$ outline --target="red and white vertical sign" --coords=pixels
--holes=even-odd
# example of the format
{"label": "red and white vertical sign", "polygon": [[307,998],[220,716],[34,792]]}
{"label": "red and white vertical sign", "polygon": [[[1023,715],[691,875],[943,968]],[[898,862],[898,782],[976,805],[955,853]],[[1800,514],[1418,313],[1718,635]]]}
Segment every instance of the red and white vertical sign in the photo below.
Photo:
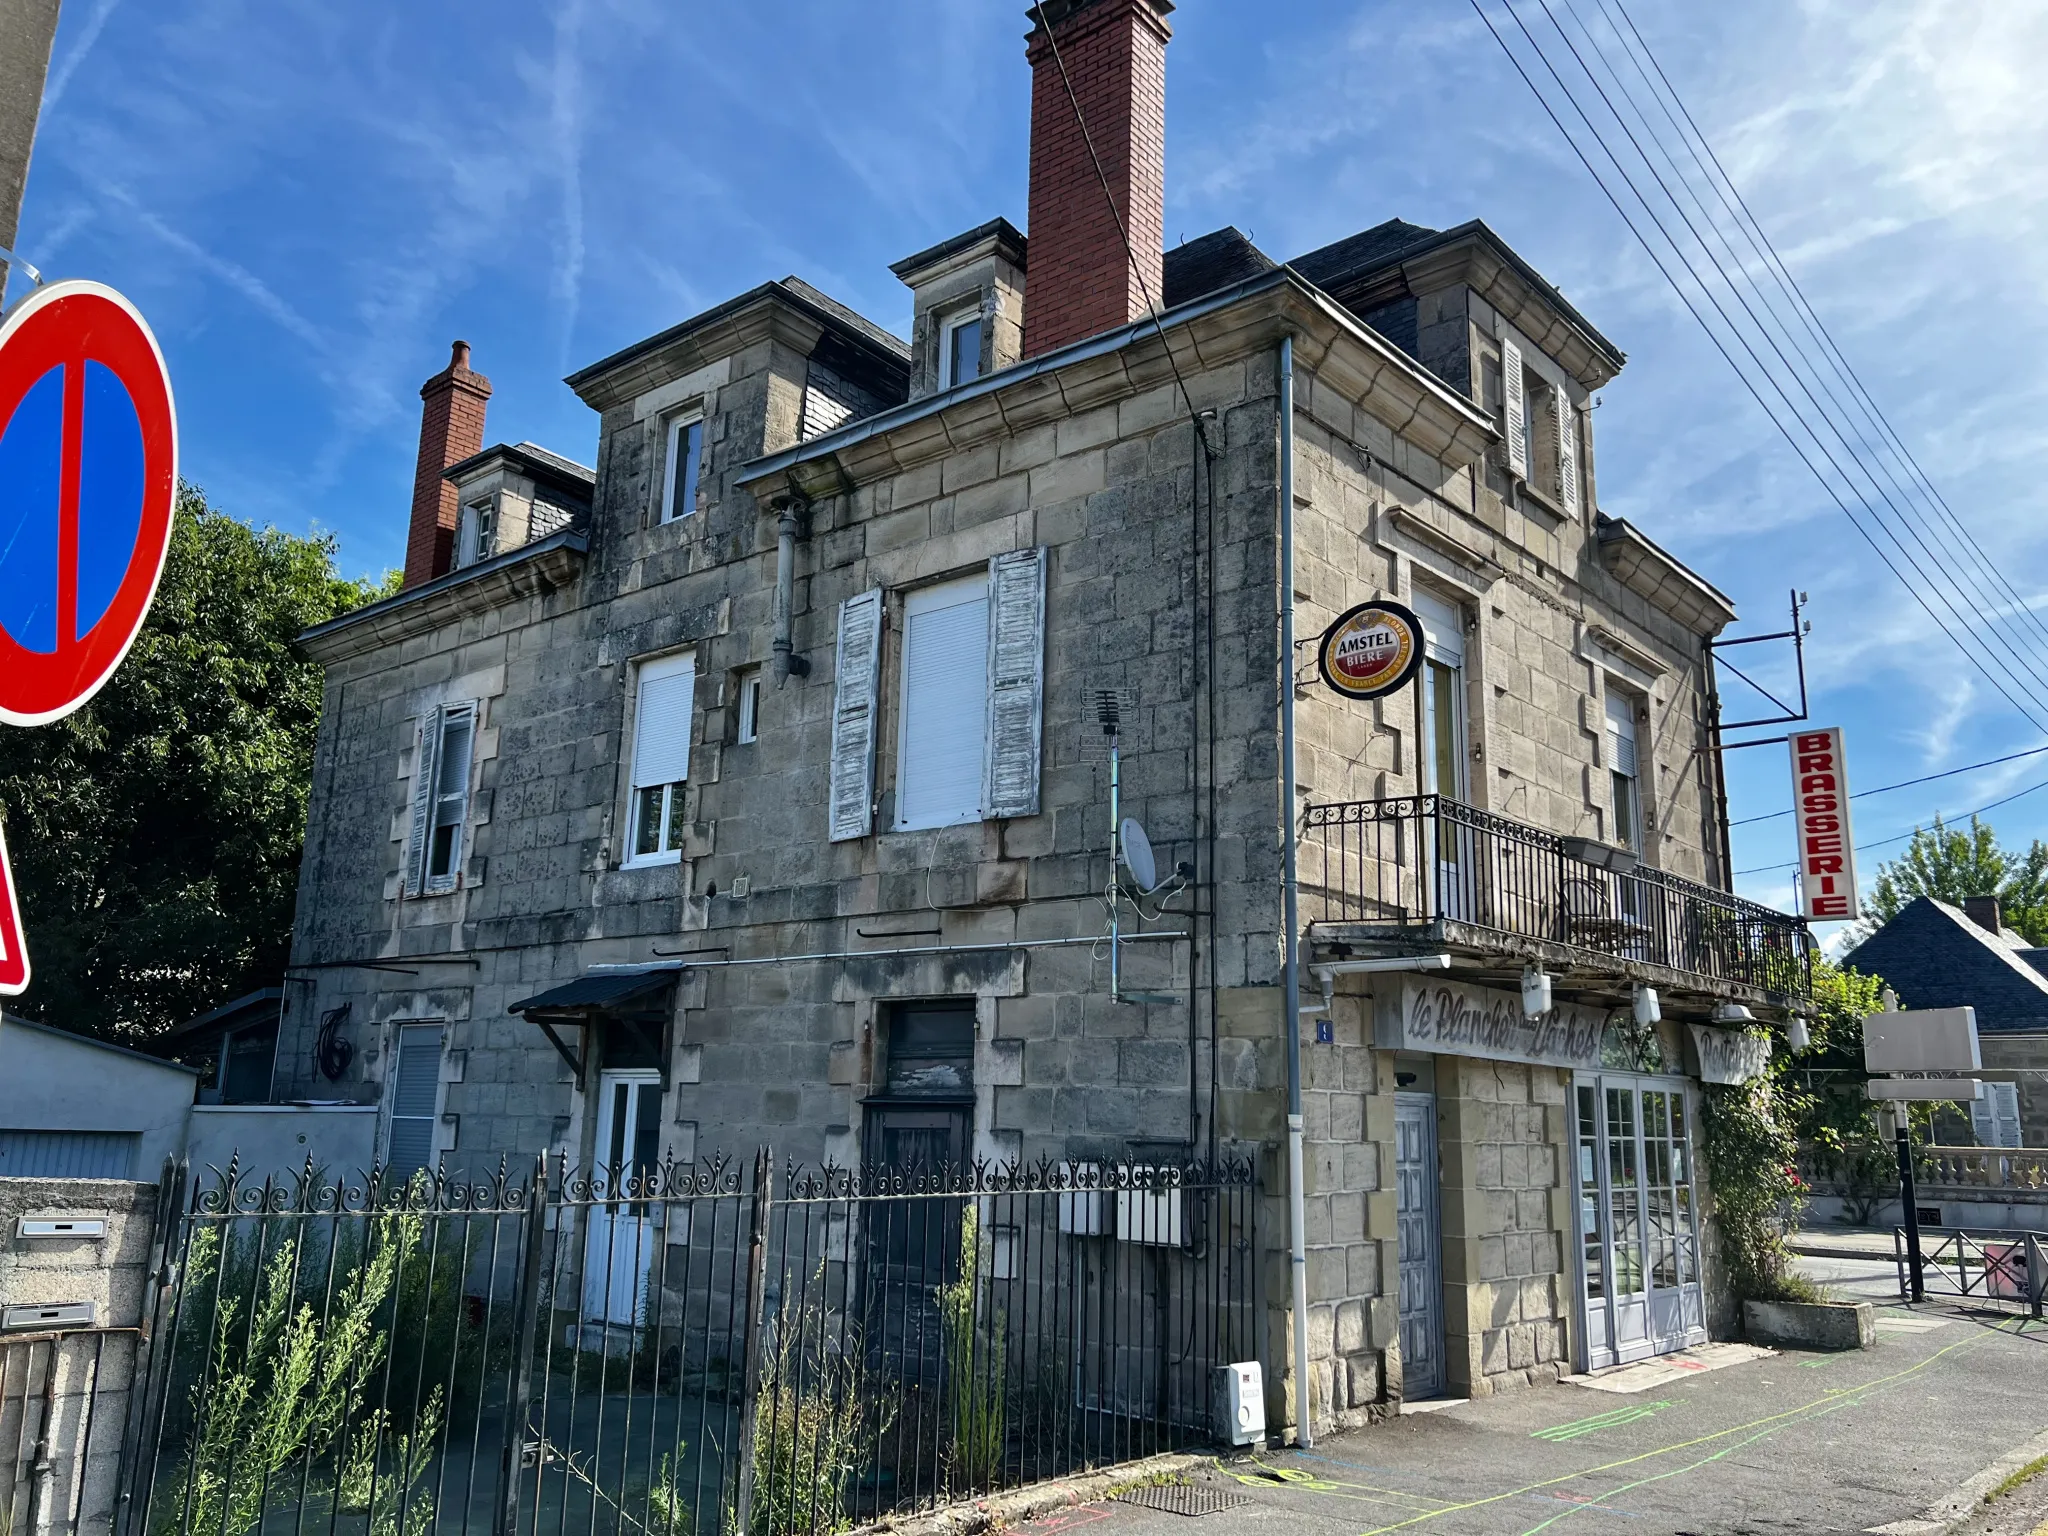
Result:
{"label": "red and white vertical sign", "polygon": [[30,966],[26,950],[21,911],[17,902],[4,837],[4,830],[0,830],[0,996],[17,996],[26,990],[30,976]]}
{"label": "red and white vertical sign", "polygon": [[1801,916],[1811,920],[1853,920],[1860,916],[1842,738],[1839,728],[1795,732],[1789,737],[1797,833]]}

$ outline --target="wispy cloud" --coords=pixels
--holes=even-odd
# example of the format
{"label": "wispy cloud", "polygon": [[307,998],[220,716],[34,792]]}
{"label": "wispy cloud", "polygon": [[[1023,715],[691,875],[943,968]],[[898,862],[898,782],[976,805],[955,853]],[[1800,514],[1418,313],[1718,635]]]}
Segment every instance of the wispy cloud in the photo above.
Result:
{"label": "wispy cloud", "polygon": [[42,113],[52,113],[61,101],[71,80],[99,38],[119,0],[96,0],[82,29],[51,70],[46,81],[41,106]]}

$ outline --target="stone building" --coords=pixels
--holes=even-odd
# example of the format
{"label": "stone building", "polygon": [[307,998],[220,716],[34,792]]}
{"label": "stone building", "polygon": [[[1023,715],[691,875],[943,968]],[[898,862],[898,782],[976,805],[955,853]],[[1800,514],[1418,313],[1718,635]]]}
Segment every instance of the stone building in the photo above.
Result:
{"label": "stone building", "polygon": [[[304,636],[328,673],[278,1079],[281,1095],[381,1102],[400,1167],[556,1150],[576,1163],[753,1149],[849,1163],[947,1156],[1149,1162],[1229,1152],[1259,1161],[1274,1385],[1288,1368],[1287,1037],[1302,1041],[1303,1197],[1313,1412],[1351,1423],[1436,1392],[1477,1393],[1701,1340],[1718,1296],[1689,1138],[1701,1079],[1753,1070],[1757,1036],[1716,1025],[1786,1019],[1804,994],[1801,925],[1729,896],[1708,641],[1734,617],[1723,595],[1598,503],[1591,402],[1623,355],[1483,223],[1435,232],[1392,220],[1280,266],[1232,228],[1162,251],[1165,0],[1057,0],[1033,12],[1030,238],[1000,218],[904,260],[911,344],[792,277],[765,284],[571,375],[598,422],[594,472],[529,445],[483,449],[484,382],[465,355],[428,385],[411,548],[434,556],[397,595]],[[1414,611],[1424,652],[1414,686],[1358,703],[1318,683],[1312,644],[1281,654],[1283,604],[1303,642],[1374,599]],[[1123,811],[1147,831],[1165,887],[1140,910],[1114,887],[1106,718],[1114,717]],[[1298,864],[1300,1017],[1283,986],[1290,841]],[[1128,247],[1074,124],[1089,121]],[[1122,907],[1115,996],[1104,934],[1111,901]],[[1292,714],[1296,800],[1287,804],[1280,742]],[[1073,98],[1048,58],[1055,26]]]}

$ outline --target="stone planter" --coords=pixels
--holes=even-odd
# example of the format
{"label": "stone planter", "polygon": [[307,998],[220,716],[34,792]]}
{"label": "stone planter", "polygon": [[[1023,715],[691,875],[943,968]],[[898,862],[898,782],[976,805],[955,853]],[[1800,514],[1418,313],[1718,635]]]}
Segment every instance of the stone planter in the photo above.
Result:
{"label": "stone planter", "polygon": [[1870,1303],[1804,1303],[1753,1301],[1743,1303],[1745,1330],[1750,1341],[1757,1344],[1826,1351],[1870,1348],[1876,1343],[1874,1306]]}

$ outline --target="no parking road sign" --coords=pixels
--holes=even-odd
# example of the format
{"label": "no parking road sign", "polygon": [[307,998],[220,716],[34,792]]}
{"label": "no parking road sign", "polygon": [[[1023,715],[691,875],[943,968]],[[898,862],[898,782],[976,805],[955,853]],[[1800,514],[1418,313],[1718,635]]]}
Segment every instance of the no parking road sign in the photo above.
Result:
{"label": "no parking road sign", "polygon": [[[125,658],[150,608],[167,555],[177,480],[177,439],[171,388],[161,352],[140,313],[119,293],[95,282],[67,281],[40,288],[0,321],[0,723],[29,727],[59,720],[90,701]],[[29,969],[4,841],[0,838],[0,995],[19,994],[27,985]]]}
{"label": "no parking road sign", "polygon": [[20,303],[0,326],[0,722],[28,726],[59,720],[88,701],[117,669],[143,623],[161,574],[170,536],[177,472],[176,430],[170,385],[161,354],[144,320],[121,295],[97,283],[74,281],[49,285]]}

